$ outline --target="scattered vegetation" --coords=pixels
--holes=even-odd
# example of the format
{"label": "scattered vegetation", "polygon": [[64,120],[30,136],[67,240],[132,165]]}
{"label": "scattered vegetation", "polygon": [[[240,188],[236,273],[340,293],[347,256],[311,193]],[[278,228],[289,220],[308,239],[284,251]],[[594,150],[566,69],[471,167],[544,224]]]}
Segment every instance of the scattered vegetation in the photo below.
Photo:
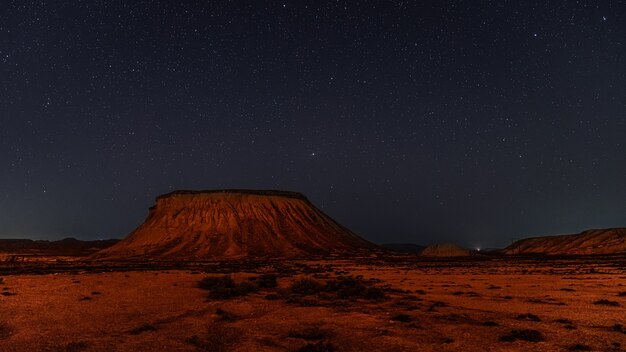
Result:
{"label": "scattered vegetation", "polygon": [[312,327],[308,327],[303,329],[289,331],[288,336],[292,338],[297,338],[311,341],[312,340],[321,340],[328,337],[329,333],[325,330],[316,325]]}
{"label": "scattered vegetation", "polygon": [[483,326],[492,327],[499,326],[500,324],[496,323],[498,322],[490,321],[486,321],[482,323]]}
{"label": "scattered vegetation", "polygon": [[513,342],[517,340],[521,340],[531,342],[535,342],[544,341],[545,339],[542,333],[539,331],[531,329],[518,329],[514,330],[511,330],[509,334],[500,337],[500,341],[505,342]]}
{"label": "scattered vegetation", "polygon": [[593,350],[590,346],[582,344],[576,344],[569,347],[568,346],[568,350],[573,351],[591,351]]}
{"label": "scattered vegetation", "polygon": [[0,323],[0,340],[8,338],[11,334],[12,331],[9,325],[5,323],[1,322]]}
{"label": "scattered vegetation", "polygon": [[235,286],[235,282],[231,277],[227,276],[213,277],[209,276],[204,278],[198,282],[197,287],[206,290],[210,290],[218,288],[222,288],[224,287],[231,288]]}
{"label": "scattered vegetation", "polygon": [[614,306],[618,306],[620,305],[619,303],[615,301],[611,301],[606,299],[599,299],[601,300],[594,301],[593,304],[598,305]]}
{"label": "scattered vegetation", "polygon": [[236,343],[241,338],[241,333],[239,330],[232,328],[228,328],[221,324],[216,323],[209,326],[205,335],[201,337],[196,335],[186,339],[186,342],[196,347],[199,351],[224,352],[231,351]]}
{"label": "scattered vegetation", "polygon": [[322,298],[332,299],[336,298],[343,299],[351,299],[362,298],[370,300],[380,300],[386,297],[384,291],[380,288],[373,286],[369,283],[357,278],[340,276],[335,279],[328,281],[324,283],[320,281],[310,278],[302,278],[294,282],[290,288],[290,292],[294,294],[307,296],[316,294]]}
{"label": "scattered vegetation", "polygon": [[157,329],[156,327],[150,324],[144,324],[140,326],[132,329],[128,332],[132,335],[138,335],[144,332],[152,331],[156,331]]}
{"label": "scattered vegetation", "polygon": [[619,332],[626,334],[626,328],[621,324],[614,324],[612,328],[612,331]]}
{"label": "scattered vegetation", "polygon": [[258,278],[257,283],[259,288],[275,288],[278,286],[277,281],[277,276],[272,274],[263,274]]}
{"label": "scattered vegetation", "polygon": [[319,293],[323,291],[324,285],[318,281],[310,278],[301,278],[292,283],[291,288],[290,286],[290,291],[295,294],[306,295],[311,295]]}
{"label": "scattered vegetation", "polygon": [[412,321],[412,317],[410,315],[404,314],[399,314],[394,316],[390,319],[393,321],[395,321],[407,323]]}
{"label": "scattered vegetation", "polygon": [[331,343],[327,342],[318,342],[314,344],[310,343],[304,346],[297,351],[301,352],[335,352],[336,348]]}
{"label": "scattered vegetation", "polygon": [[87,350],[89,348],[89,344],[85,342],[79,341],[81,342],[72,342],[66,345],[64,349],[62,350],[65,352],[79,352]]}
{"label": "scattered vegetation", "polygon": [[232,322],[237,320],[240,318],[236,314],[226,311],[220,308],[217,308],[215,313],[219,318],[219,320],[227,322]]}
{"label": "scattered vegetation", "polygon": [[236,297],[244,296],[250,293],[257,291],[257,287],[253,284],[249,282],[244,282],[237,284],[228,276],[222,276],[220,277],[206,277],[198,282],[197,287],[202,289],[209,290],[209,297],[213,299],[228,299]]}

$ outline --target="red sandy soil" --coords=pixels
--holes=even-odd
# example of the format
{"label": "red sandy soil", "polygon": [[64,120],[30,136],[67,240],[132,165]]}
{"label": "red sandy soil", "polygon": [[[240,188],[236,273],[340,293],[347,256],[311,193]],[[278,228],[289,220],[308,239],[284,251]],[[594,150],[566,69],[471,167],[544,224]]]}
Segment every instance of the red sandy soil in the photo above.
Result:
{"label": "red sandy soil", "polygon": [[223,190],[219,191],[177,191],[158,197],[145,222],[125,239],[115,245],[97,253],[93,258],[102,259],[165,259],[210,260],[254,257],[258,256],[281,257],[298,257],[332,252],[352,252],[377,248],[336,222],[309,202],[306,197],[298,193],[277,191]]}
{"label": "red sandy soil", "polygon": [[[225,263],[211,267],[214,271],[227,272],[238,284],[268,272],[278,275],[278,288],[262,288],[245,296],[222,299],[210,298],[208,292],[197,287],[199,279],[222,274],[193,272],[189,270],[146,270],[96,273],[90,270],[73,273],[54,273],[50,270],[40,275],[4,275],[0,300],[0,351],[296,351],[310,344],[332,345],[335,351],[560,351],[587,347],[595,351],[623,351],[626,346],[626,329],[615,324],[626,324],[626,258],[511,259],[459,260],[426,260],[408,256],[385,261],[376,259],[293,261],[258,263],[241,272],[232,272]],[[370,299],[356,295],[343,297],[322,291],[307,295],[291,293],[290,284],[303,277],[312,278],[322,284],[338,277],[352,276],[372,287],[383,288],[386,299]],[[533,329],[542,334],[543,341],[504,341],[511,330]],[[518,317],[529,313],[536,315],[541,321],[534,321],[532,316]],[[603,299],[616,303],[593,304]]]}

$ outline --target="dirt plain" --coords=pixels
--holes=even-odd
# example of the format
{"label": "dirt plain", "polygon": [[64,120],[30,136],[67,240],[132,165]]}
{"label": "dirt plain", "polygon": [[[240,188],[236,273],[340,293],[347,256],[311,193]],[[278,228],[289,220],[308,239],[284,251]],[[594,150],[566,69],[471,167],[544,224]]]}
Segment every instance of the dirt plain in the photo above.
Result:
{"label": "dirt plain", "polygon": [[285,261],[259,260],[196,263],[166,262],[93,263],[76,258],[40,258],[36,260],[0,263],[0,351],[626,351],[626,256],[532,257],[485,257],[466,259],[427,259],[409,255],[360,258],[323,258]]}

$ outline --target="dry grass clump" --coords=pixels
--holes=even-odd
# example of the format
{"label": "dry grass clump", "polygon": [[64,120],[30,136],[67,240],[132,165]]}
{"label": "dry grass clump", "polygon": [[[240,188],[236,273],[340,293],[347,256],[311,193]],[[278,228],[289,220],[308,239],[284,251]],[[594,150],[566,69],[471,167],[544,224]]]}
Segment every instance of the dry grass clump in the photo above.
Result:
{"label": "dry grass clump", "polygon": [[236,284],[233,279],[228,276],[223,276],[219,277],[206,277],[198,282],[197,287],[202,289],[209,290],[209,297],[213,299],[228,299],[236,297],[244,296],[252,292],[256,292],[258,288],[253,284],[249,282],[244,282]]}
{"label": "dry grass clump", "polygon": [[233,350],[236,344],[241,339],[241,332],[237,329],[225,326],[221,324],[215,323],[209,326],[206,333],[202,336],[195,335],[185,340],[187,343],[194,346],[200,351],[223,352],[227,352]]}
{"label": "dry grass clump", "polygon": [[332,299],[336,298],[343,299],[355,299],[359,298],[371,300],[380,300],[386,298],[384,291],[378,287],[372,286],[370,282],[367,282],[361,279],[349,276],[340,276],[335,279],[326,281],[325,283],[308,277],[297,280],[290,286],[290,293],[298,295],[318,295],[323,298]]}
{"label": "dry grass clump", "polygon": [[328,337],[330,335],[328,331],[317,326],[313,326],[311,327],[307,327],[302,329],[294,330],[289,331],[287,336],[293,338],[297,338],[307,340],[321,340]]}
{"label": "dry grass clump", "polygon": [[236,314],[226,311],[220,308],[217,308],[215,313],[219,318],[219,320],[227,322],[232,322],[237,320],[240,318]]}
{"label": "dry grass clump", "polygon": [[412,317],[410,315],[404,314],[397,314],[391,318],[392,321],[396,321],[400,322],[407,323],[412,321]]}
{"label": "dry grass clump", "polygon": [[541,319],[536,315],[531,313],[527,313],[525,314],[521,314],[517,316],[517,320],[524,320],[537,322],[541,322]]}
{"label": "dry grass clump", "polygon": [[620,305],[619,302],[607,300],[608,299],[599,299],[601,300],[594,301],[593,304],[598,305],[614,306],[618,306]]}
{"label": "dry grass clump", "polygon": [[3,322],[0,322],[0,340],[8,338],[11,335],[12,331],[12,330],[9,325]]}
{"label": "dry grass clump", "polygon": [[156,331],[157,329],[156,327],[150,324],[144,324],[140,326],[132,329],[128,332],[132,335],[138,335],[144,332],[152,331]]}
{"label": "dry grass clump", "polygon": [[259,275],[257,282],[258,287],[261,288],[276,288],[278,285],[277,280],[277,276],[273,274],[264,274],[260,276]]}
{"label": "dry grass clump", "polygon": [[299,352],[335,352],[337,349],[331,343],[327,342],[318,342],[316,343],[310,343],[304,346],[297,351]]}
{"label": "dry grass clump", "polygon": [[482,323],[482,326],[491,327],[496,327],[500,325],[496,322],[492,321],[486,321]]}
{"label": "dry grass clump", "polygon": [[518,329],[514,330],[511,330],[509,334],[500,337],[500,341],[505,342],[513,342],[517,340],[521,340],[531,342],[537,342],[544,341],[545,339],[542,333],[539,331],[531,329]]}
{"label": "dry grass clump", "polygon": [[324,291],[324,285],[320,282],[316,280],[309,278],[301,278],[292,283],[290,289],[291,293],[295,294],[304,295],[312,295],[320,293]]}

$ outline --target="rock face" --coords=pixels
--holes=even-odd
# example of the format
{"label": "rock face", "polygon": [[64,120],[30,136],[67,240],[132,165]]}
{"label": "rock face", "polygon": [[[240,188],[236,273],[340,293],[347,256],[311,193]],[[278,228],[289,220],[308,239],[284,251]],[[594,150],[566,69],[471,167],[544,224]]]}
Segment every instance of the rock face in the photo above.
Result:
{"label": "rock face", "polygon": [[505,254],[557,254],[564,255],[599,254],[605,254],[626,253],[626,228],[613,228],[609,229],[589,230],[579,234],[569,235],[549,236],[524,239],[516,242],[504,249]]}
{"label": "rock face", "polygon": [[292,192],[239,190],[222,190],[218,191],[176,191],[158,197],[145,222],[125,239],[113,246],[96,253],[92,258],[109,259],[168,259],[201,260],[228,259],[250,257],[295,257],[336,252],[357,252],[377,247],[353,233],[319,210],[301,194]]}
{"label": "rock face", "polygon": [[452,257],[469,256],[471,251],[454,244],[447,243],[445,244],[436,244],[426,247],[421,253],[422,256],[433,257]]}

